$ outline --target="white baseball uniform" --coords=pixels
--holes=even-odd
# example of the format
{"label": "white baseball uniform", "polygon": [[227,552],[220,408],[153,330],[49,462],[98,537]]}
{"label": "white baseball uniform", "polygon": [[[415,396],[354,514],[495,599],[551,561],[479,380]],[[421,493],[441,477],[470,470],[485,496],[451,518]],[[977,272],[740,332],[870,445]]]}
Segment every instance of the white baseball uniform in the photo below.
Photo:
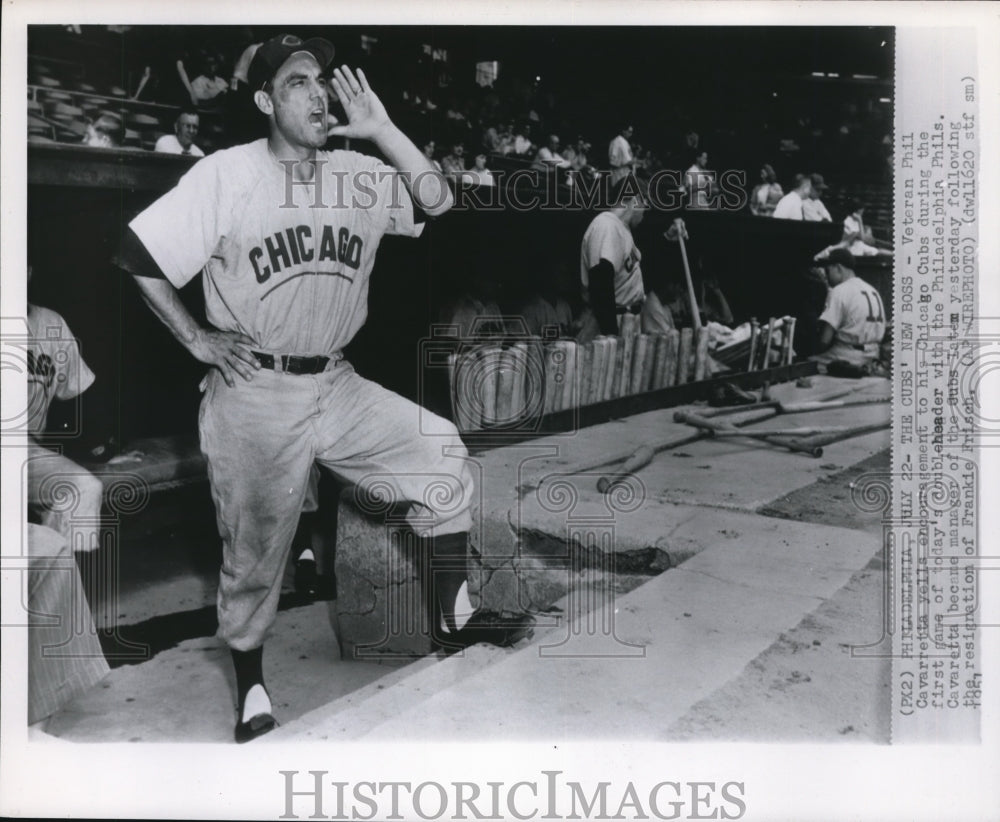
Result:
{"label": "white baseball uniform", "polygon": [[382,234],[418,235],[410,196],[395,170],[373,158],[349,151],[317,152],[317,178],[310,184],[297,183],[270,151],[266,139],[211,154],[191,168],[175,187],[138,216],[130,225],[171,283],[180,288],[203,268],[207,318],[215,328],[249,335],[253,350],[269,354],[331,357],[325,371],[315,374],[292,374],[261,367],[249,383],[238,377],[230,389],[215,368],[206,376],[199,425],[224,551],[218,599],[220,635],[234,650],[249,650],[261,644],[276,612],[282,575],[314,461],[378,496],[413,502],[408,518],[417,533],[428,536],[469,531],[472,477],[465,460],[466,451],[453,425],[357,374],[340,354],[366,319],[369,277]]}
{"label": "white baseball uniform", "polygon": [[[29,428],[28,469],[28,502],[38,513],[42,524],[57,531],[69,544],[73,551],[91,551],[99,548],[99,519],[103,493],[103,484],[86,469],[64,456],[40,445],[34,438],[44,433],[48,411],[53,399],[67,400],[77,397],[94,382],[95,376],[81,356],[77,342],[62,316],[47,308],[30,305],[27,319],[30,338],[26,347]],[[71,508],[65,505],[66,498],[73,501]]]}
{"label": "white baseball uniform", "polygon": [[608,261],[614,269],[614,289],[616,306],[626,308],[644,299],[645,293],[640,264],[641,254],[635,243],[631,232],[617,216],[606,210],[595,217],[584,234],[581,250],[580,273],[584,297],[589,303],[589,272],[603,260]]}
{"label": "white baseball uniform", "polygon": [[834,342],[830,348],[811,358],[816,361],[827,363],[837,360],[844,360],[857,365],[864,365],[877,359],[881,342],[886,328],[884,308],[878,291],[862,279],[854,276],[837,285],[829,293],[826,307],[819,319],[834,328]]}

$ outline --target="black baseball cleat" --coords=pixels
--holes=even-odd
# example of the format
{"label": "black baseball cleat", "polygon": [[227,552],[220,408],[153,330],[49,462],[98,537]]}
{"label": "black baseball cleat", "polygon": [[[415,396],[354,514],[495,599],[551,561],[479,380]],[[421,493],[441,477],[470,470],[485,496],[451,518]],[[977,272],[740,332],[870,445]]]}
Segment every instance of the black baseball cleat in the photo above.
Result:
{"label": "black baseball cleat", "polygon": [[474,612],[464,626],[460,629],[448,632],[439,629],[433,637],[436,645],[448,655],[480,643],[485,643],[500,647],[510,647],[523,639],[531,638],[536,619],[527,614],[521,614],[511,617],[507,617],[492,611],[480,609]]}
{"label": "black baseball cleat", "polygon": [[261,713],[254,716],[247,722],[238,721],[235,727],[235,742],[240,744],[248,742],[269,732],[277,727],[279,723],[270,713]]}

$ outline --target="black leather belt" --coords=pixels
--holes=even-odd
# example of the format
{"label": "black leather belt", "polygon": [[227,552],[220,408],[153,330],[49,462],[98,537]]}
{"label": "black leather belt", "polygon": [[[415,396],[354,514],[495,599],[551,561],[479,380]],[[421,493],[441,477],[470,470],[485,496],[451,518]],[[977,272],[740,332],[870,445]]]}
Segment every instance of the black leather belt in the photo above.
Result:
{"label": "black leather belt", "polygon": [[321,373],[325,371],[331,357],[319,356],[278,355],[254,351],[253,354],[262,367],[289,374],[302,375],[309,375]]}
{"label": "black leather belt", "polygon": [[643,299],[635,302],[629,306],[616,306],[616,314],[620,315],[628,313],[636,315],[641,313],[645,300]]}

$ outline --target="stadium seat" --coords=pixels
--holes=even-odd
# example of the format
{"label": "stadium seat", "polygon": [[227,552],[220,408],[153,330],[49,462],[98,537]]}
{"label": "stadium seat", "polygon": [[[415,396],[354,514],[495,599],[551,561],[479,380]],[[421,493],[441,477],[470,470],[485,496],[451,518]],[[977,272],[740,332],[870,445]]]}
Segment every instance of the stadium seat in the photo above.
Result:
{"label": "stadium seat", "polygon": [[45,75],[39,76],[39,85],[45,86],[51,88],[58,88],[62,87],[62,83],[54,77]]}
{"label": "stadium seat", "polygon": [[152,126],[155,127],[159,126],[159,121],[157,117],[142,113],[131,114],[130,122],[137,127],[144,128]]}
{"label": "stadium seat", "polygon": [[111,86],[108,91],[109,96],[119,97],[122,98],[127,97],[127,93],[125,89],[117,86]]}
{"label": "stadium seat", "polygon": [[50,137],[38,134],[29,133],[28,142],[33,143],[54,143],[55,141]]}

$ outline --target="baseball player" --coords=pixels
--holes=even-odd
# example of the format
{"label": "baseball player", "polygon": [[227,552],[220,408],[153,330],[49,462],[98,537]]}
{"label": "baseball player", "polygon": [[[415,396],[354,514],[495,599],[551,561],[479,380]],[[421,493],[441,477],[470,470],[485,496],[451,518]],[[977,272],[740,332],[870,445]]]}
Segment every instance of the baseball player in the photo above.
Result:
{"label": "baseball player", "polygon": [[[72,550],[93,551],[99,547],[99,522],[103,493],[103,484],[86,469],[63,455],[41,445],[37,439],[44,433],[49,410],[53,399],[68,400],[79,396],[95,382],[95,376],[80,354],[78,343],[61,315],[50,309],[28,303],[27,319],[29,338],[26,348],[28,401],[28,503],[39,515],[42,524],[56,531],[69,543]],[[69,510],[64,502],[69,487],[74,504]]]}
{"label": "baseball player", "polygon": [[819,352],[810,358],[826,365],[838,360],[857,366],[868,366],[879,357],[879,347],[886,330],[885,314],[881,297],[876,289],[855,275],[853,257],[847,249],[835,248],[821,263],[826,266],[827,278],[831,287],[825,308],[819,319]]}
{"label": "baseball player", "polygon": [[634,241],[632,230],[641,223],[646,206],[645,198],[640,194],[634,177],[628,176],[613,185],[610,194],[611,208],[598,214],[592,221],[585,232],[581,247],[580,273],[584,300],[590,307],[603,334],[614,335],[618,333],[618,315],[628,312],[639,313],[644,303],[645,293],[640,263],[641,254]]}
{"label": "baseball player", "polygon": [[[120,265],[132,273],[150,307],[191,354],[211,367],[204,381],[199,428],[224,548],[218,596],[219,635],[231,648],[237,679],[236,741],[251,740],[276,726],[262,671],[262,646],[276,612],[282,574],[314,462],[381,499],[410,501],[409,521],[430,552],[433,599],[441,613],[432,630],[436,641],[453,649],[481,641],[509,645],[530,631],[530,618],[506,618],[473,609],[468,598],[466,560],[472,478],[455,426],[356,374],[340,353],[366,319],[369,278],[382,234],[417,235],[416,208],[431,216],[445,213],[454,201],[444,180],[421,151],[395,126],[361,70],[337,68],[330,83],[349,120],[330,129],[329,134],[372,142],[391,165],[352,151],[322,151],[329,135],[326,74],[335,53],[329,41],[284,34],[265,42],[254,55],[247,75],[255,104],[267,120],[269,137],[215,153],[200,161],[172,189],[132,221],[120,254]],[[202,270],[209,328],[200,326],[182,305],[176,291]]]}

